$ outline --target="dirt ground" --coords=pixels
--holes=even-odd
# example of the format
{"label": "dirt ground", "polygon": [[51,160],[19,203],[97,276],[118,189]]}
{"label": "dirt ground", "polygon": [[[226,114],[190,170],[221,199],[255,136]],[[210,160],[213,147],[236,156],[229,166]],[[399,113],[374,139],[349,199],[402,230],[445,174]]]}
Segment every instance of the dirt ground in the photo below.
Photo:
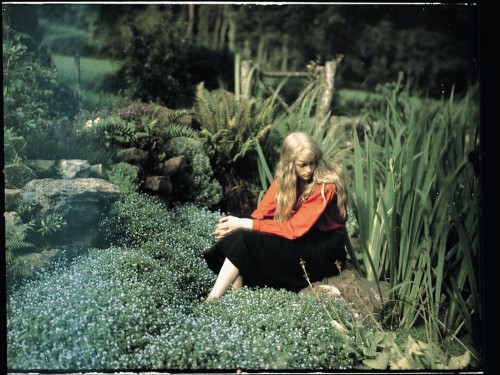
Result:
{"label": "dirt ground", "polygon": [[[352,265],[347,264],[339,276],[329,277],[312,284],[314,291],[327,294],[333,298],[340,298],[345,300],[350,303],[355,314],[359,314],[362,319],[370,318],[371,314],[375,319],[388,299],[389,283],[379,282],[380,292],[378,289],[376,282],[370,282],[359,274]],[[313,292],[310,287],[302,289],[301,293],[308,294]]]}

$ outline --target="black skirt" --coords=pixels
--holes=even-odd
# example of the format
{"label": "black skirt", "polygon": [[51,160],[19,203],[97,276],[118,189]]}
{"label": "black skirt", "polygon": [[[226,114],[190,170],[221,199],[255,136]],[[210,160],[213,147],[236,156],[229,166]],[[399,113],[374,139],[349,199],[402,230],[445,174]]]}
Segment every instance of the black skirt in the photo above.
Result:
{"label": "black skirt", "polygon": [[244,284],[250,287],[271,287],[277,289],[283,288],[288,290],[297,292],[308,286],[300,261],[305,260],[305,267],[311,283],[327,277],[339,274],[338,261],[343,266],[346,260],[345,241],[343,230],[330,231],[326,232],[313,228],[305,235],[297,239],[291,240],[280,236],[248,230],[237,230],[216,243],[204,253],[205,260],[212,271],[218,274],[225,259],[228,258],[238,269],[244,280]]}

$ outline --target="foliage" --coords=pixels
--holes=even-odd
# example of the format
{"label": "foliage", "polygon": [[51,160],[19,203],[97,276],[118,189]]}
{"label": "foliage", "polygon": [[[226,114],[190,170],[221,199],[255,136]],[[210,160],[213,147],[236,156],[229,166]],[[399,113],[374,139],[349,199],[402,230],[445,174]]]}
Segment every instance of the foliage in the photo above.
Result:
{"label": "foliage", "polygon": [[414,87],[425,91],[438,98],[444,94],[448,95],[454,83],[460,81],[456,75],[457,71],[468,72],[469,68],[465,56],[467,50],[463,40],[453,42],[452,37],[444,33],[437,33],[433,31],[417,28],[402,30],[395,30],[393,24],[388,21],[382,21],[375,25],[366,27],[356,44],[356,48],[359,52],[359,57],[356,57],[351,69],[356,70],[356,74],[374,87],[377,84],[389,81],[394,77],[396,72],[402,71],[414,80]]}
{"label": "foliage", "polygon": [[11,128],[19,135],[25,137],[40,126],[45,125],[53,118],[65,114],[76,113],[75,101],[58,80],[57,72],[53,66],[45,62],[42,55],[28,51],[28,47],[21,42],[21,35],[5,26],[3,37],[3,69],[4,127]]}
{"label": "foliage", "polygon": [[130,34],[125,44],[125,57],[120,75],[124,77],[126,84],[125,93],[133,99],[138,99],[145,102],[156,102],[171,108],[177,108],[189,105],[191,101],[190,96],[193,88],[190,77],[185,64],[185,50],[182,35],[175,27],[165,27],[166,22],[174,23],[174,18],[166,16],[166,19],[155,19],[150,22],[142,23],[136,20],[131,20],[129,24]]}
{"label": "foliage", "polygon": [[[152,369],[156,370],[175,369],[232,369],[236,366],[251,369],[306,369],[351,368],[353,361],[344,344],[343,337],[329,327],[328,318],[315,299],[289,292],[266,289],[249,290],[243,289],[211,304],[200,304],[199,299],[193,299],[185,290],[198,289],[201,285],[190,285],[206,275],[204,290],[208,290],[209,282],[213,277],[201,258],[200,248],[192,252],[190,244],[185,242],[185,235],[197,237],[184,223],[205,223],[208,216],[214,223],[218,218],[215,214],[192,207],[182,208],[175,212],[164,211],[169,222],[161,236],[168,241],[160,246],[174,258],[159,258],[148,251],[148,246],[141,248],[113,246],[107,249],[94,249],[74,262],[68,267],[59,266],[53,272],[42,274],[38,281],[30,282],[10,296],[7,308],[8,342],[8,368],[12,370],[27,370]],[[349,325],[350,315],[343,303],[330,301],[329,306],[338,310]],[[208,226],[198,227],[200,235],[211,236]],[[179,262],[192,265],[179,270]],[[192,269],[194,258],[199,266]],[[192,277],[184,277],[187,271]],[[203,220],[197,219],[201,212]]]}
{"label": "foliage", "polygon": [[3,169],[5,181],[5,188],[11,188],[22,187],[27,181],[33,177],[34,173],[29,167],[22,163],[23,160],[21,155],[26,145],[26,143],[23,137],[16,134],[12,128],[5,128],[4,131],[4,169]]}
{"label": "foliage", "polygon": [[32,223],[18,223],[5,220],[5,248],[6,274],[7,282],[10,284],[17,279],[30,277],[32,274],[32,270],[29,265],[22,261],[19,254],[28,249],[32,248],[34,245],[27,240],[29,233],[34,230]]}
{"label": "foliage", "polygon": [[249,152],[255,150],[270,130],[275,113],[275,105],[271,99],[266,100],[238,98],[229,93],[222,90],[211,93],[205,89],[203,81],[196,88],[196,99],[194,108],[197,120],[201,126],[201,134],[204,138],[209,151],[210,156],[218,170],[233,167],[235,162],[244,157]]}
{"label": "foliage", "polygon": [[[425,322],[429,341],[434,342],[463,328],[473,335],[476,322],[482,319],[477,262],[479,247],[479,181],[469,160],[469,154],[475,152],[479,142],[475,104],[466,100],[456,104],[453,95],[447,103],[438,103],[433,107],[417,107],[410,103],[407,89],[400,92],[397,86],[393,96],[388,98],[386,112],[365,136],[364,143],[360,142],[355,134],[354,194],[355,210],[362,240],[364,268],[369,280],[389,279],[393,288],[392,292],[398,319],[393,323],[408,328],[420,322]],[[445,308],[447,312],[442,323],[442,313]]]}
{"label": "foliage", "polygon": [[63,229],[66,224],[65,220],[59,215],[53,213],[43,217],[33,209],[35,207],[29,207],[21,200],[18,205],[17,212],[9,220],[5,220],[5,235],[6,277],[9,288],[13,287],[15,283],[36,277],[31,263],[22,258],[29,252],[39,253],[50,241],[51,236],[56,234]]}
{"label": "foliage", "polygon": [[91,165],[98,164],[102,164],[106,166],[110,164],[112,153],[109,147],[105,147],[104,142],[95,142],[95,140],[87,130],[85,124],[93,120],[93,117],[99,118],[99,114],[91,113],[87,111],[80,111],[71,119],[66,117],[54,119],[48,124],[32,131],[26,140],[25,155],[26,159],[42,159],[49,160],[72,159],[78,159],[87,160]]}
{"label": "foliage", "polygon": [[190,109],[177,109],[165,114],[165,108],[155,105],[133,103],[124,109],[117,110],[101,119],[100,117],[86,122],[85,126],[90,133],[94,136],[96,142],[103,144],[107,147],[112,147],[116,149],[132,147],[137,147],[145,150],[149,152],[157,152],[162,149],[166,142],[172,138],[179,137],[187,137],[196,139],[198,136],[198,132],[190,127],[179,122],[180,118],[191,113]]}
{"label": "foliage", "polygon": [[196,139],[184,137],[176,137],[171,139],[166,143],[165,150],[166,154],[173,157],[182,155],[186,157],[189,167],[186,172],[174,177],[174,182],[173,195],[178,202],[192,202],[198,205],[212,208],[218,204],[222,198],[222,191],[220,183],[213,177],[214,173],[210,164],[210,160],[206,153],[202,143]]}
{"label": "foliage", "polygon": [[[231,191],[236,190],[241,187],[232,185],[243,179],[255,184],[259,183],[263,190],[272,180],[272,176],[263,153],[262,147],[273,125],[276,109],[275,96],[267,99],[253,98],[241,98],[223,90],[209,92],[202,82],[197,85],[194,109],[196,121],[200,123],[201,130],[200,135],[203,139],[214,170],[215,175],[219,181],[224,181],[224,186],[226,193],[226,202],[231,200]],[[231,206],[226,208],[232,210],[236,208]]]}
{"label": "foliage", "polygon": [[[253,61],[268,70],[298,70],[313,59],[322,64],[340,54],[347,56],[338,73],[338,82],[344,87],[374,89],[376,85],[395,78],[401,69],[416,79],[420,91],[428,90],[432,97],[441,97],[443,89],[447,95],[454,83],[458,92],[464,92],[469,84],[478,80],[478,4],[459,6],[439,5],[425,8],[417,4],[364,4],[288,4],[284,5],[260,4],[109,4],[105,6],[88,4],[64,5],[45,4],[40,7],[40,28],[51,50],[59,54],[72,55],[74,46],[79,46],[83,55],[133,60],[156,54],[139,46],[144,44],[154,50],[161,49],[159,41],[169,39],[163,36],[172,30],[186,40],[184,53],[174,49],[176,60],[162,66],[166,80],[177,61],[182,61],[191,78],[184,76],[182,82],[191,87],[203,80],[210,89],[215,88],[216,78],[222,82],[219,86],[232,87],[231,59],[226,55],[239,53],[244,59]],[[131,41],[131,35],[127,25],[130,21],[138,26],[139,33],[151,35],[144,38],[132,38],[137,42],[138,52],[146,52],[142,57],[135,57],[131,50],[122,48]],[[141,66],[156,75],[156,70],[144,63],[162,60],[159,55],[157,59],[143,59],[144,64],[138,64],[137,77],[141,76]],[[171,76],[180,79],[180,72]],[[154,29],[154,24],[161,24],[160,28]],[[148,91],[155,96],[153,89]]]}
{"label": "foliage", "polygon": [[338,310],[329,306],[325,302],[324,296],[311,283],[308,275],[305,261],[301,260],[300,264],[302,268],[310,289],[327,314],[333,327],[340,333],[344,335],[345,343],[360,363],[356,363],[355,368],[359,369],[382,370],[421,370],[428,369],[455,370],[468,368],[471,361],[471,352],[457,339],[465,349],[462,355],[454,356],[443,350],[435,340],[427,342],[416,340],[408,334],[406,348],[401,342],[401,332],[385,331],[379,321],[370,313],[369,317],[373,324],[360,324],[360,320],[354,320],[350,327],[355,336],[351,341],[347,335],[348,330],[346,325],[341,322],[341,315]]}
{"label": "foliage", "polygon": [[139,172],[138,168],[130,164],[126,163],[117,163],[112,165],[109,171],[107,171],[107,177],[110,182],[118,187],[120,191],[126,194],[129,193],[136,192],[139,190],[141,182],[138,173]]}
{"label": "foliage", "polygon": [[[47,58],[40,52],[33,52],[28,50],[27,46],[21,43],[21,35],[7,28],[4,32],[3,57],[4,87],[4,127],[9,129],[18,137],[22,137],[25,142],[24,148],[19,147],[20,138],[16,138],[16,149],[18,162],[26,158],[39,159],[82,158],[91,160],[96,159],[101,161],[107,157],[76,133],[74,128],[68,119],[74,116],[77,112],[77,106],[73,96],[59,80],[57,71]],[[21,166],[9,164],[8,168],[15,168],[16,172],[8,175],[20,178],[27,170],[20,170]]]}

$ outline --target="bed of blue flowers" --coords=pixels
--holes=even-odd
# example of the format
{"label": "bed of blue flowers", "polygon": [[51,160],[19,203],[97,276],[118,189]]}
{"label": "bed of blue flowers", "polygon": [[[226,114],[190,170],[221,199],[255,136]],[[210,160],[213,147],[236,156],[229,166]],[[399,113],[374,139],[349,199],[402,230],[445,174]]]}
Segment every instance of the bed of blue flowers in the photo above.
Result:
{"label": "bed of blue flowers", "polygon": [[265,288],[253,289],[244,288],[227,294],[222,299],[209,303],[203,301],[216,277],[207,267],[201,253],[213,243],[213,228],[222,213],[187,204],[170,209],[148,196],[134,193],[124,197],[103,220],[102,226],[107,246],[92,249],[68,262],[60,262],[43,271],[33,280],[27,281],[10,293],[7,302],[7,367],[11,371],[69,370],[73,371],[148,370],[258,370],[301,370],[351,369],[357,358],[353,335],[341,333],[332,325],[330,311],[335,311],[344,326],[350,328],[354,319],[343,301],[322,300],[313,294],[305,295]]}

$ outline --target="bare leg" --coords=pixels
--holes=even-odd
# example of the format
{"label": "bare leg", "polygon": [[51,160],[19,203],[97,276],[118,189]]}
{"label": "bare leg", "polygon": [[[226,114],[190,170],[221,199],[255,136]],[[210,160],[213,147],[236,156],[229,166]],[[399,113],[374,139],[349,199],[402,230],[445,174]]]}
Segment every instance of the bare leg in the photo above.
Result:
{"label": "bare leg", "polygon": [[233,283],[231,287],[233,291],[234,290],[241,288],[243,285],[243,278],[240,274]]}
{"label": "bare leg", "polygon": [[222,297],[228,289],[237,279],[239,275],[239,270],[230,260],[226,258],[224,262],[214,285],[207,299],[207,300],[211,300]]}

